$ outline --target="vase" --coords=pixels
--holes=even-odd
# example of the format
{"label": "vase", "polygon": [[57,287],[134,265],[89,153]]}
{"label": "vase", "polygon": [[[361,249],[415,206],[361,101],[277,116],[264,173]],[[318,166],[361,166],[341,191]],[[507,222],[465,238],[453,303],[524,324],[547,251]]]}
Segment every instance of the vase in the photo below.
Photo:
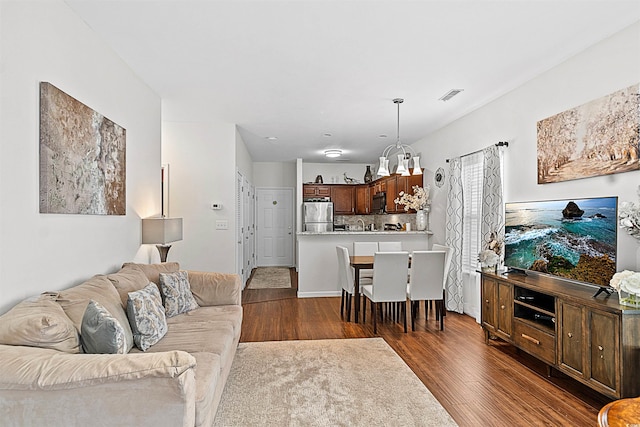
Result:
{"label": "vase", "polygon": [[484,273],[491,273],[495,274],[497,271],[497,265],[493,265],[495,266],[481,266],[481,271]]}
{"label": "vase", "polygon": [[423,231],[427,230],[428,220],[428,213],[423,209],[421,209],[416,211],[416,227],[418,231]]}
{"label": "vase", "polygon": [[640,295],[629,293],[622,290],[618,291],[619,304],[628,306],[636,308],[640,308]]}
{"label": "vase", "polygon": [[364,183],[370,183],[372,180],[372,173],[369,165],[366,166],[366,171],[364,177]]}

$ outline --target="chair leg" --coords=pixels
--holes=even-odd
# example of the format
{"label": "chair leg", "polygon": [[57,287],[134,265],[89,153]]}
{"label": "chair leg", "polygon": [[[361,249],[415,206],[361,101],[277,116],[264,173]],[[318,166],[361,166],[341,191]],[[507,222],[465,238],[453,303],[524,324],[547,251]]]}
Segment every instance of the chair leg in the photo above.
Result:
{"label": "chair leg", "polygon": [[443,331],[444,329],[444,319],[446,311],[445,302],[444,300],[441,301],[440,318],[440,330]]}
{"label": "chair leg", "polygon": [[372,301],[371,303],[372,305],[373,315],[372,313],[373,318],[374,334],[374,335],[377,334],[377,319],[376,312],[378,303],[376,303]]}
{"label": "chair leg", "polygon": [[344,318],[344,314],[345,296],[345,291],[346,290],[342,289],[341,297],[341,301],[340,310],[341,318]]}
{"label": "chair leg", "polygon": [[410,311],[411,323],[412,331],[415,331],[415,318],[417,314],[416,308],[419,306],[419,302],[415,301],[410,301]]}
{"label": "chair leg", "polygon": [[366,303],[367,299],[368,298],[364,297],[362,302],[363,302],[362,312],[363,320],[363,324],[366,323]]}
{"label": "chair leg", "polygon": [[429,301],[427,300],[424,301],[425,309],[425,322],[428,318],[429,312]]}
{"label": "chair leg", "polygon": [[403,303],[401,303],[401,307],[402,315],[403,319],[404,333],[407,333],[407,326],[406,305],[406,301]]}
{"label": "chair leg", "polygon": [[351,314],[352,299],[352,295],[348,293],[346,295],[346,302],[347,318],[347,322],[350,322]]}

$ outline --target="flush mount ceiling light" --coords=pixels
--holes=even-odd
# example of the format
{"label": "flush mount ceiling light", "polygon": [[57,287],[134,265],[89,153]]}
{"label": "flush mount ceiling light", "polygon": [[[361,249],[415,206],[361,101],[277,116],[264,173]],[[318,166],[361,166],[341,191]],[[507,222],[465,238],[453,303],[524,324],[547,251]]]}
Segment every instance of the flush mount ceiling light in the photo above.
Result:
{"label": "flush mount ceiling light", "polygon": [[449,100],[464,90],[465,89],[452,89],[449,91],[438,100],[444,101],[448,101]]}
{"label": "flush mount ceiling light", "polygon": [[342,150],[336,149],[330,149],[324,151],[324,155],[327,157],[332,158],[340,157],[342,154]]}
{"label": "flush mount ceiling light", "polygon": [[[389,165],[389,161],[388,157],[393,153],[397,154],[397,158],[398,164],[395,173],[400,174],[403,176],[418,175],[422,175],[422,171],[419,162],[420,158],[410,146],[402,144],[399,137],[400,119],[400,105],[405,100],[401,98],[397,98],[392,101],[397,105],[397,138],[396,143],[388,146],[384,149],[382,155],[379,159],[379,166],[377,174],[379,176],[390,176]],[[413,153],[413,169],[410,173],[409,160]]]}
{"label": "flush mount ceiling light", "polygon": [[276,136],[269,136],[264,138],[270,141],[274,141],[278,139]]}

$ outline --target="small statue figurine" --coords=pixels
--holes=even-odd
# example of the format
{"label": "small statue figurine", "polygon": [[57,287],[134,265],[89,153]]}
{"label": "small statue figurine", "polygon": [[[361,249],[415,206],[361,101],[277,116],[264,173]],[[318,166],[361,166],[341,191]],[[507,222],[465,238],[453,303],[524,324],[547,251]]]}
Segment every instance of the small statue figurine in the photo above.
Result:
{"label": "small statue figurine", "polygon": [[345,171],[343,174],[345,183],[350,184],[356,184],[357,182],[357,180],[353,178],[348,177]]}

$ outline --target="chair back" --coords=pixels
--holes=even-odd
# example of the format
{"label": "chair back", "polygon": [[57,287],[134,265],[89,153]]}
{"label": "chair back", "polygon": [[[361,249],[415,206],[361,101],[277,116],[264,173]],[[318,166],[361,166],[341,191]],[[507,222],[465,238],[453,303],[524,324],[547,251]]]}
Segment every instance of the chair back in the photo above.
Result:
{"label": "chair back", "polygon": [[447,254],[445,256],[444,273],[443,284],[443,288],[446,288],[446,284],[448,277],[453,251],[451,247],[446,246],[437,244],[432,244],[432,251],[443,251]]}
{"label": "chair back", "polygon": [[372,301],[377,302],[385,302],[406,301],[406,287],[408,271],[409,252],[376,252],[374,256],[373,281],[372,292]]}
{"label": "chair back", "polygon": [[387,252],[402,251],[402,245],[400,241],[394,241],[390,242],[378,242],[378,247],[380,252]]}
{"label": "chair back", "polygon": [[354,293],[354,283],[353,272],[350,266],[349,254],[347,248],[342,246],[336,246],[337,255],[338,263],[338,280],[342,288],[343,289],[350,293]]}
{"label": "chair back", "polygon": [[353,243],[353,256],[374,256],[375,252],[379,251],[378,246],[378,242],[357,242],[357,241]]}
{"label": "chair back", "polygon": [[408,295],[410,300],[414,301],[431,300],[443,300],[443,280],[444,274],[446,253],[443,251],[413,251],[412,256],[411,269]]}

